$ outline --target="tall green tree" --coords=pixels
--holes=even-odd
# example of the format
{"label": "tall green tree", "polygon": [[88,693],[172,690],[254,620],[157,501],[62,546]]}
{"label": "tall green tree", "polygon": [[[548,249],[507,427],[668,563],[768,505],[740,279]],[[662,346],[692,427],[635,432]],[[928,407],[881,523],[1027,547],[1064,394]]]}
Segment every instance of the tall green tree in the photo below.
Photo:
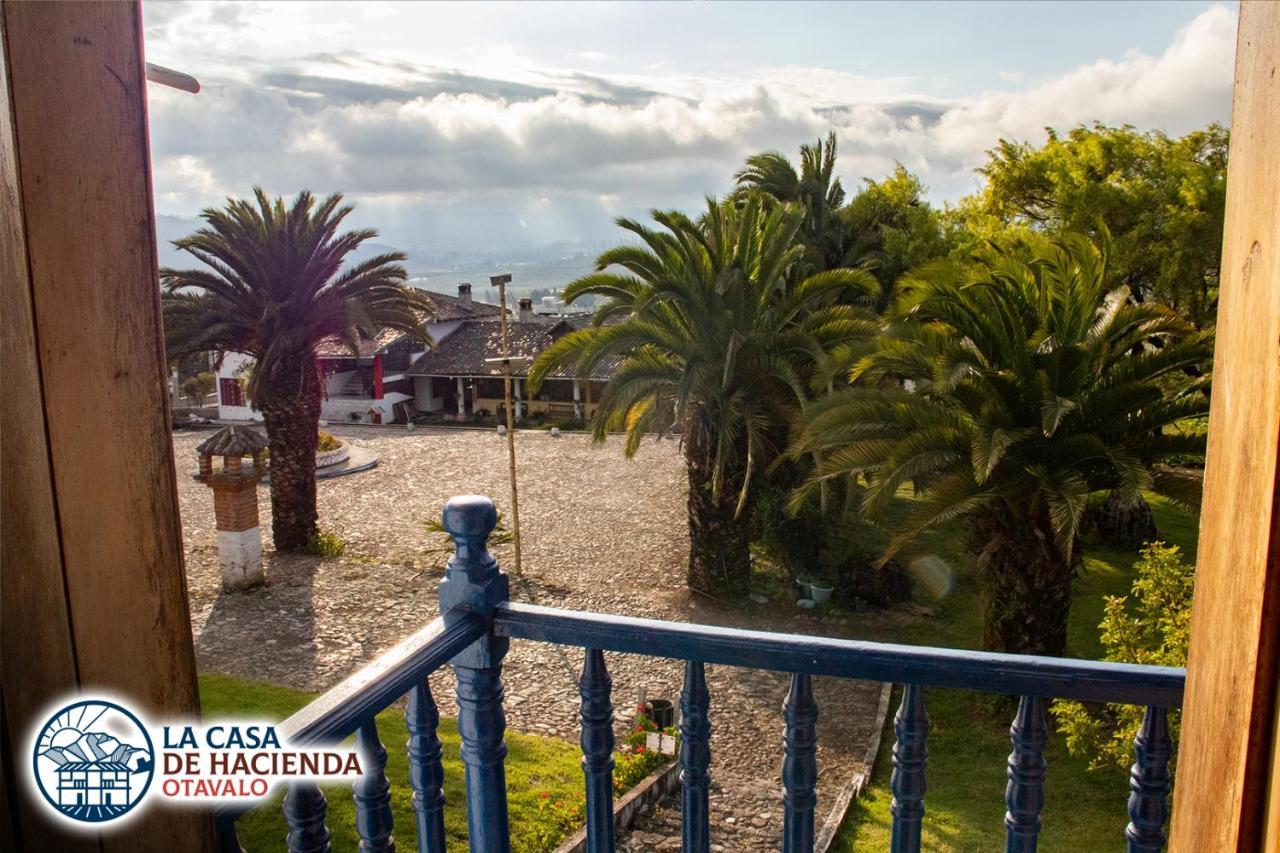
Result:
{"label": "tall green tree", "polygon": [[1216,124],[1175,139],[1157,131],[1140,133],[1130,127],[1095,126],[1074,128],[1063,136],[1051,130],[1042,146],[1002,139],[989,154],[989,161],[978,171],[988,179],[984,190],[956,208],[967,230],[980,239],[1002,227],[1013,225],[1053,235],[1073,231],[1097,236],[1099,227],[1108,229],[1112,242],[1111,274],[1115,282],[1127,285],[1138,300],[1154,299],[1183,313],[1201,328],[1214,324],[1225,205],[1228,130]]}
{"label": "tall green tree", "polygon": [[866,267],[882,285],[877,307],[881,311],[887,310],[896,281],[909,270],[931,260],[949,254],[950,244],[939,213],[928,202],[923,183],[898,163],[893,174],[879,181],[869,179],[838,213],[843,230],[844,265]]}
{"label": "tall green tree", "polygon": [[748,544],[752,477],[759,476],[785,446],[786,425],[808,398],[809,372],[824,346],[835,340],[875,334],[875,320],[852,302],[872,299],[878,290],[875,280],[862,270],[834,269],[798,279],[791,270],[803,261],[804,246],[796,239],[804,224],[804,208],[751,195],[723,205],[711,198],[698,221],[677,212],[653,212],[658,229],[624,218],[617,223],[640,241],[612,249],[599,256],[596,272],[567,285],[563,296],[569,303],[589,293],[603,300],[592,326],[563,335],[530,368],[530,392],[555,368],[570,367],[585,375],[604,362],[616,365],[591,426],[598,442],[611,431],[625,430],[624,452],[634,454],[645,432],[667,422],[679,425],[688,475],[689,585],[698,590],[733,595],[745,593],[749,576]]}
{"label": "tall green tree", "polygon": [[800,168],[798,172],[785,153],[774,150],[752,155],[734,176],[739,194],[760,192],[779,202],[797,205],[804,213],[798,238],[806,247],[807,272],[844,267],[845,254],[843,229],[837,215],[845,201],[845,190],[835,172],[837,157],[837,140],[833,130],[826,138],[800,147]]}
{"label": "tall green tree", "polygon": [[959,518],[967,522],[970,549],[981,568],[986,646],[1010,652],[1058,655],[1064,653],[1072,583],[1081,561],[1081,521],[1090,492],[1109,489],[1133,502],[1148,488],[1190,505],[1199,501],[1199,475],[1160,464],[1173,455],[1203,452],[1204,436],[1167,428],[1208,412],[1208,376],[1190,374],[1208,369],[1213,339],[1175,312],[1157,303],[1131,304],[1127,288],[1110,287],[1106,253],[1076,234],[1058,240],[982,250],[971,264],[938,261],[905,278],[885,336],[850,372],[854,385],[809,406],[791,451],[818,459],[807,489],[827,481],[865,480],[860,509],[880,518],[904,485],[914,484],[919,497],[896,523],[890,554],[923,529]]}
{"label": "tall green tree", "polygon": [[401,329],[429,342],[422,320],[433,310],[430,302],[404,283],[403,253],[383,253],[343,268],[345,258],[377,233],[370,228],[338,232],[352,209],[337,193],[318,201],[304,190],[287,207],[283,198],[269,199],[261,188],[255,188],[253,200],[228,199],[226,207],[205,209],[201,215],[207,226],[173,244],[203,264],[199,269],[160,269],[170,358],[201,351],[245,353],[255,359],[247,389],[254,406],[262,411],[270,443],[272,519],[275,546],[282,550],[303,550],[317,531],[315,460],[322,389],[315,353],[316,343],[335,336],[356,348],[360,337],[372,337],[382,328]]}

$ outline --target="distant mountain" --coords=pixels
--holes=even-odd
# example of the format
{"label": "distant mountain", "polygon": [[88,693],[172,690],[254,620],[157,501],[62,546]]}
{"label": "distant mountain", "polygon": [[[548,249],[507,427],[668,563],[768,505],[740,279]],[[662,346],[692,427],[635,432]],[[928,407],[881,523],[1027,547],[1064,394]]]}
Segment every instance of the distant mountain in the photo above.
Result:
{"label": "distant mountain", "polygon": [[[365,243],[347,257],[348,266],[387,252],[404,251],[409,257],[404,263],[416,285],[440,292],[454,293],[458,282],[471,281],[478,294],[488,287],[488,276],[498,272],[513,272],[514,280],[510,292],[514,295],[522,295],[533,289],[555,289],[592,270],[598,253],[614,243],[561,241],[540,246],[516,248],[506,251],[453,251],[442,254],[426,252],[414,247],[402,247],[380,242]],[[159,214],[156,218],[157,245],[159,265],[180,268],[195,268],[201,265],[193,256],[173,248],[172,241],[185,237],[203,226],[203,221],[193,218]]]}
{"label": "distant mountain", "polygon": [[74,743],[65,747],[51,747],[41,753],[60,767],[68,763],[87,762],[110,762],[124,764],[134,770],[147,761],[146,751],[123,744],[109,734],[94,732],[85,732]]}

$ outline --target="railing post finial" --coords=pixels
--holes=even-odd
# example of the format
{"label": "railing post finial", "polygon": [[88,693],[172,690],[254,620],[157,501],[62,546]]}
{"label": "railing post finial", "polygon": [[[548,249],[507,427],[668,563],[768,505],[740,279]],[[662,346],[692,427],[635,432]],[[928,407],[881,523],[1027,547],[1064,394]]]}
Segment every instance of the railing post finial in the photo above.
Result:
{"label": "railing post finial", "polygon": [[497,524],[497,511],[492,499],[482,495],[463,495],[451,498],[445,505],[442,515],[442,524],[455,543],[457,551],[456,556],[450,560],[450,570],[457,564],[463,569],[481,568],[483,564],[492,563],[492,558],[487,551],[487,539]]}
{"label": "railing post finial", "polygon": [[[443,526],[455,543],[455,554],[448,562],[445,577],[439,588],[440,610],[447,624],[461,617],[477,615],[489,622],[494,606],[509,599],[508,576],[499,570],[499,566],[487,547],[487,540],[497,522],[497,511],[491,499],[480,495],[464,495],[451,498],[445,505],[442,518]],[[495,665],[507,649],[507,640],[487,635],[456,659],[455,664],[467,658],[465,665],[484,668]],[[496,655],[496,660],[471,654],[478,648]]]}
{"label": "railing post finial", "polygon": [[504,740],[505,723],[501,666],[510,641],[493,633],[492,618],[495,607],[509,598],[508,578],[487,549],[486,540],[496,525],[497,515],[493,502],[485,496],[467,495],[449,499],[443,511],[443,525],[457,546],[438,591],[442,617],[447,624],[463,619],[483,619],[487,631],[451,661],[457,679],[458,728],[461,740],[461,757],[466,768],[467,812],[470,846],[473,853],[509,853],[510,845],[504,762],[507,750]]}

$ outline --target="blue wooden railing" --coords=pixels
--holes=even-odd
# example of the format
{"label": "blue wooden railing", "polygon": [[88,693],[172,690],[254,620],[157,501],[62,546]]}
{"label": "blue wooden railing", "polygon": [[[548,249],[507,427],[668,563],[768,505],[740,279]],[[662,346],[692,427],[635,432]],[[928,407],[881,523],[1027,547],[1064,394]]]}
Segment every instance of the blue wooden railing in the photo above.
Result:
{"label": "blue wooden railing", "polygon": [[[739,630],[539,607],[509,601],[507,577],[485,547],[497,515],[489,498],[465,495],[447,503],[443,523],[457,546],[440,587],[441,617],[282,723],[280,730],[296,743],[333,743],[354,733],[366,773],[353,787],[361,851],[394,851],[386,752],[378,738],[373,716],[407,694],[408,754],[419,851],[445,850],[443,778],[437,711],[426,676],[449,663],[457,679],[458,726],[465,769],[470,850],[503,853],[510,849],[504,762],[506,753],[501,666],[511,638],[582,647],[586,651],[580,684],[588,849],[594,853],[613,851],[613,713],[604,650],[686,660],[680,709],[683,851],[708,853],[711,841],[709,810],[711,703],[703,668],[709,663],[790,672],[790,687],[782,705],[784,756],[781,768],[784,852],[812,851],[814,840],[817,706],[812,692],[812,675],[899,683],[904,686],[894,725],[891,850],[919,851],[925,808],[928,719],[925,688],[961,688],[1019,697],[1007,766],[1006,851],[1035,851],[1044,796],[1047,702],[1055,697],[1146,706],[1145,717],[1135,744],[1125,836],[1130,853],[1153,853],[1164,848],[1171,744],[1165,714],[1182,702],[1185,674],[1183,669],[942,649]],[[324,796],[315,784],[292,784],[284,799],[288,850],[298,853],[328,851]],[[247,809],[227,805],[216,814],[221,851],[238,853],[235,819]]]}

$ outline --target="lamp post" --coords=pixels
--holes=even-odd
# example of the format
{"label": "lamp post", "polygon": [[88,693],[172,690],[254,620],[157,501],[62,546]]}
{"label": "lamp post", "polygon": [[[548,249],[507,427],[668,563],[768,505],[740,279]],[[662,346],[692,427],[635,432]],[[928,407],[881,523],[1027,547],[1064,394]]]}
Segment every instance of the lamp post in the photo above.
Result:
{"label": "lamp post", "polygon": [[511,282],[513,276],[509,273],[490,276],[491,285],[498,287],[500,310],[502,360],[504,381],[504,396],[509,457],[509,472],[511,489],[512,526],[514,550],[514,573],[518,576],[521,572],[521,543],[519,518],[512,392],[511,361],[509,346],[509,332],[507,312],[506,285]]}

